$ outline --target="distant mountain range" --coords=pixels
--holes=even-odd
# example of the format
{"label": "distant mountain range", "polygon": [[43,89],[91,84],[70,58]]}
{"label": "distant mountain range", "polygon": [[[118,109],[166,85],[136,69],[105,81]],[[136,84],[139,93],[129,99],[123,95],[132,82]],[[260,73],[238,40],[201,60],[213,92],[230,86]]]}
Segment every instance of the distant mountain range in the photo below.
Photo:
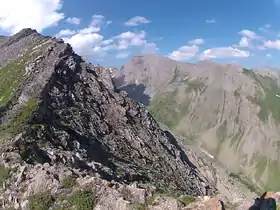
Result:
{"label": "distant mountain range", "polygon": [[127,91],[132,98],[148,106],[151,113],[158,121],[166,125],[175,133],[184,137],[186,141],[204,148],[220,163],[236,174],[245,175],[253,183],[264,189],[275,190],[280,190],[280,113],[280,73],[277,69],[269,68],[264,68],[251,70],[243,68],[237,64],[222,65],[209,61],[204,61],[194,64],[179,62],[167,58],[154,55],[145,55],[134,57],[121,68],[121,75],[119,81],[118,88]]}

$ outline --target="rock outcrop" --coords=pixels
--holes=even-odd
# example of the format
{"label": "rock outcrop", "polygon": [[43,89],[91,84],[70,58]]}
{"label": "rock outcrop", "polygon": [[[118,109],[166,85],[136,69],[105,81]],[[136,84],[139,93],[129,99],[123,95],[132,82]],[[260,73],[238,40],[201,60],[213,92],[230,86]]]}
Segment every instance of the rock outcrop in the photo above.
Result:
{"label": "rock outcrop", "polygon": [[[133,203],[143,204],[146,194],[147,185],[158,190],[171,192],[175,195],[183,194],[188,196],[213,195],[217,193],[214,184],[201,174],[188,158],[188,154],[180,145],[175,138],[170,138],[159,126],[144,106],[127,97],[124,91],[116,92],[112,81],[103,68],[96,69],[74,53],[70,45],[50,37],[45,37],[30,29],[25,29],[5,41],[0,48],[0,125],[1,157],[2,169],[6,174],[1,195],[2,206],[12,206],[24,209],[33,205],[35,197],[30,196],[45,191],[50,194],[38,196],[49,204],[61,205],[55,198],[61,195],[67,196],[70,192],[63,188],[63,178],[74,175],[76,181],[72,190],[82,188],[89,178],[89,183],[104,182],[89,189],[96,189],[98,202],[95,209],[125,209]],[[110,196],[114,196],[111,188],[115,186],[124,186],[126,191],[132,183],[140,183],[146,187],[138,188],[134,186],[133,194],[128,190],[126,200],[121,199],[110,204]],[[80,178],[84,184],[77,184]],[[116,193],[122,191],[116,187]],[[32,198],[33,204],[27,202]],[[102,189],[95,188],[100,185]],[[102,195],[97,194],[104,191]]]}

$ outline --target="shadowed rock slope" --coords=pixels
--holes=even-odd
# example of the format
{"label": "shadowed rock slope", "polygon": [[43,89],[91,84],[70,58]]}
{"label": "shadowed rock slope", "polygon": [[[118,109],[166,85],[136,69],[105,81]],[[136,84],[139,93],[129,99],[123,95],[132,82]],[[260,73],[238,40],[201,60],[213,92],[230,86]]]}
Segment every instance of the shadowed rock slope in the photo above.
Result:
{"label": "shadowed rock slope", "polygon": [[206,149],[215,159],[233,172],[235,177],[246,176],[255,185],[268,190],[280,190],[279,178],[280,174],[280,132],[280,104],[279,71],[269,68],[249,70],[235,64],[227,65],[218,64],[208,61],[204,61],[194,64],[179,62],[164,57],[149,55],[136,56],[130,61],[124,64],[121,70],[122,76],[118,79],[124,82],[117,87],[124,90],[129,89],[128,93],[137,101],[147,104],[152,115],[160,122],[166,125],[177,134],[185,137],[186,142],[192,143]]}
{"label": "shadowed rock slope", "polygon": [[[65,199],[70,192],[61,190],[68,186],[83,186],[94,181],[97,194],[103,191],[96,186],[104,186],[103,182],[108,182],[106,189],[116,185],[111,182],[128,185],[135,182],[149,184],[163,191],[192,196],[215,194],[216,190],[213,183],[200,173],[190,161],[186,152],[180,145],[175,138],[170,138],[159,126],[144,106],[127,97],[125,92],[116,92],[110,77],[106,76],[101,68],[94,68],[74,53],[70,45],[49,37],[45,37],[30,29],[24,29],[7,40],[0,48],[0,114],[1,168],[3,176],[0,180],[3,184],[1,196],[2,205],[6,206],[12,203],[16,206],[27,206],[28,201],[31,210],[38,199],[42,199],[47,206],[59,201],[54,199],[63,193]],[[109,209],[103,205],[109,205],[108,196],[98,197],[100,209]],[[77,181],[62,182],[66,175],[76,177]],[[45,191],[50,194],[42,194],[38,197],[29,197],[34,194]],[[92,194],[83,191],[83,200]],[[127,209],[125,208],[111,206],[111,209]],[[95,177],[95,181],[91,180],[89,176]],[[80,209],[88,209],[80,206]],[[80,196],[75,194],[71,196]]]}

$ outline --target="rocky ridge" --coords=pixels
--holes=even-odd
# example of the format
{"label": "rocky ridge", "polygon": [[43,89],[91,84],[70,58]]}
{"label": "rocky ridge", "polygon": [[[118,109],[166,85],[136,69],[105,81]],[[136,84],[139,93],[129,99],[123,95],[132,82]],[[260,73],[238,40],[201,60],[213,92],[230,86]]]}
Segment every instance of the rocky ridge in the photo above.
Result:
{"label": "rocky ridge", "polygon": [[[84,209],[93,208],[92,200],[96,209],[126,209],[125,205],[144,205],[150,191],[170,192],[175,195],[197,196],[202,195],[215,195],[217,191],[213,183],[200,173],[196,166],[191,163],[185,150],[179,144],[176,139],[171,137],[160,128],[144,106],[127,97],[125,92],[116,92],[111,79],[102,69],[95,69],[74,53],[70,45],[50,37],[45,37],[30,29],[25,29],[6,40],[0,47],[0,120],[1,160],[2,181],[1,198],[3,209],[11,206],[15,208],[30,209],[41,204],[54,209],[62,205],[80,205],[69,202],[81,194],[83,198],[90,198],[86,202],[88,206]],[[110,197],[127,190],[126,197],[122,194],[117,201]],[[128,190],[132,184],[134,191],[135,195]],[[68,176],[68,184],[62,184]],[[80,191],[86,187],[90,191]]]}

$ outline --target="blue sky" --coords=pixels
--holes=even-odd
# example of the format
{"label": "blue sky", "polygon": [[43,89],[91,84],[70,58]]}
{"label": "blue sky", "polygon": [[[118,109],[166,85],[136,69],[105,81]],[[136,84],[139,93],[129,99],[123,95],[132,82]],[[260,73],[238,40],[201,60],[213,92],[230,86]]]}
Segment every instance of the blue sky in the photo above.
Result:
{"label": "blue sky", "polygon": [[[138,1],[128,0],[63,0],[1,0],[0,17],[0,34],[12,34],[25,27],[31,27],[46,35],[56,36],[63,39],[71,44],[76,52],[87,57],[91,62],[109,66],[119,67],[133,56],[145,53],[152,53],[187,62],[196,62],[200,60],[207,59],[223,63],[236,62],[248,67],[254,67],[269,66],[280,67],[280,14],[280,0],[175,0],[171,1],[163,0]],[[13,5],[18,5],[17,9]]]}

